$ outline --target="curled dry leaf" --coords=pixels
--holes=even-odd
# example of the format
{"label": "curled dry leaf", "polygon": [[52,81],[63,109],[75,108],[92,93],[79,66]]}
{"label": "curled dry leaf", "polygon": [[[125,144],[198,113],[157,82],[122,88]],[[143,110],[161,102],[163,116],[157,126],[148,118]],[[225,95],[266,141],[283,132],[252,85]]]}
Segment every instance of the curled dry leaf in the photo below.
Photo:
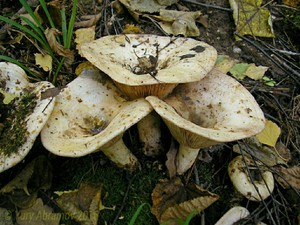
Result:
{"label": "curled dry leaf", "polygon": [[289,188],[291,185],[294,189],[295,188],[300,190],[300,167],[298,166],[292,166],[294,167],[287,168],[283,167],[279,167],[278,171],[279,175],[280,176],[276,176],[276,179],[280,184],[283,188]]}
{"label": "curled dry leaf", "polygon": [[74,24],[74,28],[88,28],[94,26],[98,22],[102,15],[102,13],[97,13],[99,14],[93,15],[85,16],[86,20],[81,21]]}
{"label": "curled dry leaf", "polygon": [[219,198],[219,196],[208,191],[195,184],[189,184],[185,186],[178,177],[176,177],[170,180],[162,180],[157,184],[152,193],[152,199],[153,205],[151,211],[156,217],[160,223],[167,222],[170,224],[175,224],[175,221],[179,219],[184,220],[190,215],[194,213],[198,214],[209,206]]}
{"label": "curled dry leaf", "polygon": [[191,36],[199,36],[200,32],[195,22],[200,16],[201,12],[197,11],[193,12],[185,12],[173,10],[167,10],[161,9],[160,11],[160,15],[155,17],[160,20],[161,20],[160,25],[164,31],[170,34],[177,35]]}
{"label": "curled dry leaf", "polygon": [[67,65],[71,65],[71,64],[74,60],[74,55],[72,51],[63,47],[61,44],[60,45],[56,39],[56,36],[60,35],[61,33],[60,31],[54,28],[47,28],[45,31],[45,35],[48,42],[52,50],[57,54],[66,58],[65,62]]}

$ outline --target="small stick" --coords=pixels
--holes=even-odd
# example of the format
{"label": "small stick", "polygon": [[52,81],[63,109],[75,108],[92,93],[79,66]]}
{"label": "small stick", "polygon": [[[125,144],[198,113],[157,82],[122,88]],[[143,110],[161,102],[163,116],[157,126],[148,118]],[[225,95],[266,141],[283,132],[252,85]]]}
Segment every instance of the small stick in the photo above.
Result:
{"label": "small stick", "polygon": [[203,6],[209,8],[217,9],[220,10],[230,12],[234,11],[233,10],[229,8],[226,8],[218,6],[206,4],[198,2],[191,0],[182,0],[182,2],[184,2],[198,5]]}

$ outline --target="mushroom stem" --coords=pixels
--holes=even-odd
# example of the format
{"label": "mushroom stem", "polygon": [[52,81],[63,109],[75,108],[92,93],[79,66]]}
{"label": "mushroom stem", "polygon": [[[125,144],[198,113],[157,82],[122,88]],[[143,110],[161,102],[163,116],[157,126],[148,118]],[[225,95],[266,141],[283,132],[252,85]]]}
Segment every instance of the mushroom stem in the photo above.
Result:
{"label": "mushroom stem", "polygon": [[137,127],[139,135],[140,142],[141,142],[143,146],[142,149],[143,153],[147,156],[158,156],[163,150],[163,148],[161,140],[161,131],[160,127],[161,123],[160,118],[157,114],[153,113],[149,114],[137,123]]}
{"label": "mushroom stem", "polygon": [[139,163],[137,159],[126,146],[123,141],[121,137],[119,140],[115,141],[115,143],[111,145],[107,146],[102,146],[101,149],[104,154],[113,162],[119,167],[122,168],[126,169],[130,171],[133,171],[138,167]]}
{"label": "mushroom stem", "polygon": [[180,144],[178,154],[177,152],[176,161],[177,174],[181,175],[189,169],[195,161],[197,157],[200,150],[200,148],[197,149],[189,147],[185,145]]}

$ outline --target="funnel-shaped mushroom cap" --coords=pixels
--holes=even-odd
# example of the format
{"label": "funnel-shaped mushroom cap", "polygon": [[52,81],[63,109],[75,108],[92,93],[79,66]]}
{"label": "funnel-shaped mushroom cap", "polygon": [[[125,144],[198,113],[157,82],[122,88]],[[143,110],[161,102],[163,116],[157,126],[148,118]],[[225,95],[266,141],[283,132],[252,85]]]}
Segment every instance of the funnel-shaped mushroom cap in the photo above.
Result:
{"label": "funnel-shaped mushroom cap", "polygon": [[136,123],[153,110],[151,106],[145,99],[139,99],[130,102],[126,102],[122,95],[110,80],[96,68],[94,69],[84,70],[82,74],[70,83],[60,93],[57,97],[54,109],[46,125],[41,133],[42,142],[46,149],[57,155],[72,157],[76,157],[83,156],[101,149],[112,161],[121,167],[132,169],[137,165],[137,160],[125,146],[122,140],[123,133],[130,127]]}
{"label": "funnel-shaped mushroom cap", "polygon": [[[175,138],[181,144],[180,148],[184,148],[196,157],[197,153],[200,148],[208,147],[214,144],[222,142],[228,142],[252,136],[260,132],[264,127],[264,115],[254,98],[243,86],[234,79],[214,69],[201,81],[179,85],[169,97],[163,101],[154,96],[150,96],[146,98],[151,104],[157,113],[161,116]],[[180,154],[184,158],[192,163],[185,153],[180,150]]]}
{"label": "funnel-shaped mushroom cap", "polygon": [[0,62],[0,93],[3,95],[10,95],[12,98],[7,103],[1,102],[0,122],[2,123],[3,128],[0,132],[0,172],[10,168],[20,162],[28,154],[41,130],[52,112],[54,105],[54,101],[53,97],[49,97],[42,95],[46,90],[54,87],[51,83],[44,81],[35,83],[31,83],[27,80],[27,76],[24,70],[18,66],[12,63]]}
{"label": "funnel-shaped mushroom cap", "polygon": [[151,95],[163,97],[170,93],[178,83],[183,83],[197,81],[203,78],[213,67],[216,61],[217,53],[213,47],[205,43],[193,39],[185,38],[166,37],[153,35],[139,35],[132,34],[128,35],[122,35],[106,36],[94,41],[82,45],[81,49],[84,56],[93,64],[112,78],[126,95],[132,98],[137,97],[143,97]]}

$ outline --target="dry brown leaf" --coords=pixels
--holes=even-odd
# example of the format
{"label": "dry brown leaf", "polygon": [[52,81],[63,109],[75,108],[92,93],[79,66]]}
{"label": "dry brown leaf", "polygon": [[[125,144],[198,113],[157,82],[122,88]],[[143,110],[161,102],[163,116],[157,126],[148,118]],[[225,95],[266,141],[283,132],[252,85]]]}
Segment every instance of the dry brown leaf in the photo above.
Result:
{"label": "dry brown leaf", "polygon": [[74,55],[72,51],[63,47],[61,44],[60,45],[56,39],[56,36],[61,35],[61,33],[59,30],[52,28],[47,28],[45,31],[45,35],[48,42],[52,50],[57,54],[61,56],[65,57],[65,61],[66,65],[70,66],[74,60]]}
{"label": "dry brown leaf", "polygon": [[39,198],[35,200],[34,204],[30,207],[22,210],[18,212],[16,216],[17,224],[20,225],[38,225],[42,224],[47,225],[59,225],[60,220],[61,218],[61,214],[59,213],[53,213],[53,209],[48,206],[43,204],[43,200]]}
{"label": "dry brown leaf", "polygon": [[96,225],[98,220],[99,212],[104,209],[110,209],[114,210],[114,208],[109,208],[102,205],[101,197],[102,185],[93,185],[85,183],[81,183],[80,188],[74,191],[68,191],[62,194],[56,201],[59,207],[63,210],[75,220],[78,222]]}
{"label": "dry brown leaf", "polygon": [[178,2],[180,0],[156,0],[160,5],[169,6]]}
{"label": "dry brown leaf", "polygon": [[167,10],[161,9],[160,11],[160,15],[155,17],[156,18],[160,20],[161,20],[160,25],[164,31],[170,34],[176,35],[193,36],[199,36],[200,32],[195,22],[200,16],[201,12],[197,11],[193,12],[187,12],[172,10]]}
{"label": "dry brown leaf", "polygon": [[[60,10],[61,10],[63,6],[61,5],[62,1],[58,0],[54,0],[52,1],[47,3],[47,8],[52,19],[56,27],[61,27],[61,15]],[[39,19],[41,23],[45,23],[49,25],[48,19],[43,9],[40,5],[36,8],[35,13],[35,14]]]}
{"label": "dry brown leaf", "polygon": [[276,180],[280,183],[283,188],[289,188],[291,185],[294,189],[295,188],[300,190],[300,167],[298,166],[292,166],[294,167],[287,168],[283,167],[279,167],[278,172],[280,176],[276,176]]}
{"label": "dry brown leaf", "polygon": [[85,20],[79,22],[75,22],[74,27],[75,28],[88,28],[94,26],[98,22],[102,15],[103,14],[99,13],[95,15],[85,16],[86,20]]}
{"label": "dry brown leaf", "polygon": [[49,162],[45,156],[39,156],[32,161],[12,180],[0,190],[0,194],[7,196],[12,203],[19,207],[24,208],[29,207],[35,201],[37,192],[42,189],[46,190],[50,188],[52,181],[52,168]]}
{"label": "dry brown leaf", "polygon": [[169,180],[166,179],[162,180],[157,184],[152,193],[152,199],[153,205],[151,211],[156,217],[160,223],[167,222],[173,222],[177,220],[184,220],[193,213],[197,214],[199,213],[209,206],[219,198],[219,196],[201,188],[201,187],[195,184],[189,184],[185,186],[183,184],[179,178],[177,177]]}
{"label": "dry brown leaf", "polygon": [[132,11],[138,13],[152,13],[159,12],[160,9],[166,8],[166,6],[160,5],[157,1],[153,0],[120,0],[121,3],[130,11]]}
{"label": "dry brown leaf", "polygon": [[274,166],[280,164],[286,164],[288,160],[287,160],[281,156],[275,148],[262,145],[256,137],[252,137],[244,139],[244,142],[239,142],[239,145],[234,145],[233,147],[233,151],[237,153],[241,154],[241,150],[245,154],[253,156],[257,159],[259,159],[264,164],[268,166]]}

